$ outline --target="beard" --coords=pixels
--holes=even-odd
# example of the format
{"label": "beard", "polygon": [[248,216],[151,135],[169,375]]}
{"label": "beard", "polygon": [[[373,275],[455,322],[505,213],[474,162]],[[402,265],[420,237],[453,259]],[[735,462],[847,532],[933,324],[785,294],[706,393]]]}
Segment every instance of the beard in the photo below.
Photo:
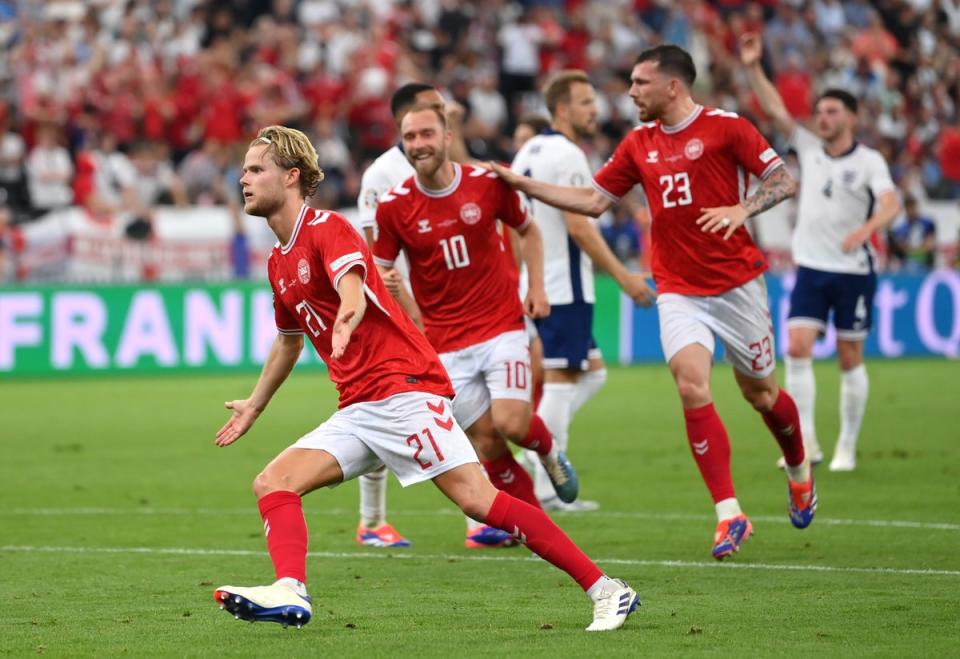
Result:
{"label": "beard", "polygon": [[283,201],[282,197],[272,197],[260,195],[244,201],[244,212],[251,216],[260,217],[268,217],[275,213],[282,205]]}
{"label": "beard", "polygon": [[433,178],[442,165],[444,160],[435,152],[431,152],[428,158],[424,159],[415,159],[411,160],[411,164],[419,177],[424,178]]}

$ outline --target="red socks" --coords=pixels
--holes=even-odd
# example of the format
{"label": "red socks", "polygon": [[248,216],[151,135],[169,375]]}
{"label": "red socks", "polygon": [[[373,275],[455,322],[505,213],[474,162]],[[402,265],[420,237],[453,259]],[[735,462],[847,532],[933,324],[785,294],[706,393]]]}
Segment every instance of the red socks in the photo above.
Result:
{"label": "red socks", "polygon": [[274,491],[259,499],[258,506],[263,519],[269,554],[274,564],[276,579],[290,577],[306,583],[306,558],[308,542],[307,528],[302,509],[301,497],[293,492],[287,491]]}
{"label": "red socks", "polygon": [[553,444],[553,438],[545,423],[539,415],[533,414],[531,420],[530,427],[526,436],[522,439],[513,439],[514,443],[526,449],[532,450],[541,455],[547,455],[552,450]]}
{"label": "red socks", "polygon": [[687,435],[695,461],[715,503],[735,496],[730,469],[730,445],[726,430],[713,404],[709,404],[693,409],[684,409]]}
{"label": "red socks", "polygon": [[482,463],[493,485],[498,489],[537,508],[541,507],[534,491],[533,481],[526,470],[519,464],[508,449],[503,456],[491,461],[486,461]]}
{"label": "red socks", "polygon": [[797,466],[802,464],[805,456],[798,410],[794,400],[781,388],[771,411],[762,415],[765,422],[781,448],[786,464],[790,466]]}
{"label": "red socks", "polygon": [[570,575],[586,591],[603,576],[602,572],[570,538],[541,510],[533,507],[501,491],[494,500],[485,520],[487,524],[511,533],[520,540],[532,551],[542,558]]}

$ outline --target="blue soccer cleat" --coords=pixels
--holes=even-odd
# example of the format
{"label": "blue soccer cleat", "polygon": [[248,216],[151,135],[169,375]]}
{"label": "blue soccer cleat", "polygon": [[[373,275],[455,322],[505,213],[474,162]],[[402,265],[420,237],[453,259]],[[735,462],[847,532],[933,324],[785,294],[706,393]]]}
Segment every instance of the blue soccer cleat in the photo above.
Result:
{"label": "blue soccer cleat", "polygon": [[560,501],[570,503],[577,499],[579,488],[578,477],[576,471],[563,451],[559,450],[552,450],[549,454],[538,456]]}
{"label": "blue soccer cleat", "polygon": [[465,547],[474,549],[483,548],[491,548],[510,547],[517,544],[517,540],[514,536],[507,532],[490,526],[484,525],[472,531],[468,531],[465,542]]}
{"label": "blue soccer cleat", "polygon": [[269,586],[247,587],[222,586],[214,591],[214,598],[217,603],[236,618],[253,622],[260,621],[280,623],[284,626],[293,625],[299,628],[310,620],[312,616],[311,599],[307,596],[301,596],[288,586],[275,583]]}
{"label": "blue soccer cleat", "polygon": [[411,542],[407,539],[398,533],[392,525],[386,523],[374,528],[364,526],[362,522],[358,525],[356,539],[357,543],[363,546],[386,548],[402,548],[411,546]]}
{"label": "blue soccer cleat", "polygon": [[742,542],[749,538],[753,531],[751,523],[745,515],[741,514],[719,522],[716,529],[712,554],[715,559],[720,560],[738,551]]}
{"label": "blue soccer cleat", "polygon": [[788,506],[790,521],[797,529],[803,529],[812,524],[818,503],[814,478],[811,473],[810,479],[805,483],[798,483],[788,479]]}

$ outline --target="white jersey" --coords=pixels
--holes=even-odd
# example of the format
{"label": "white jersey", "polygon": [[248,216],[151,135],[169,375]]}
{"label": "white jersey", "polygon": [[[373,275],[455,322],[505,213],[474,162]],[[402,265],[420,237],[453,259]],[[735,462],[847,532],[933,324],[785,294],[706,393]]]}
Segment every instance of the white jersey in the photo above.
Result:
{"label": "white jersey", "polygon": [[845,254],[842,249],[842,241],[851,233],[862,226],[872,213],[875,198],[881,194],[895,189],[887,164],[878,151],[857,143],[851,151],[838,157],[830,157],[823,148],[823,142],[812,132],[798,125],[789,142],[798,154],[801,172],[798,218],[792,244],[794,261],[798,265],[822,271],[858,274],[871,273],[874,257],[871,246],[866,242],[862,248]]}
{"label": "white jersey", "polygon": [[[546,292],[551,305],[561,305],[576,302],[595,303],[593,267],[590,257],[580,249],[569,233],[563,212],[556,208],[538,200],[532,200],[531,205],[532,214],[541,230],[544,246],[544,275]],[[561,186],[588,186],[593,176],[586,157],[581,148],[560,133],[549,133],[535,136],[523,145],[512,163],[512,169],[534,179]]]}
{"label": "white jersey", "polygon": [[397,185],[414,175],[415,171],[399,146],[395,146],[381,154],[362,174],[360,193],[358,200],[358,229],[362,234],[364,228],[375,228],[376,210],[380,196]]}

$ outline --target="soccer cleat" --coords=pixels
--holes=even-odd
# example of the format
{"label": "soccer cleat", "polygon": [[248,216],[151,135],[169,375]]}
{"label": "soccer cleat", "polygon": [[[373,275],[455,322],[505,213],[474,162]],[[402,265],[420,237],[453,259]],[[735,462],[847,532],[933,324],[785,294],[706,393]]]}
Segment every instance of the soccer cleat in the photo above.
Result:
{"label": "soccer cleat", "polygon": [[745,515],[741,514],[734,517],[723,520],[718,523],[715,534],[712,554],[715,559],[720,560],[738,551],[741,545],[753,532],[752,525]]}
{"label": "soccer cleat", "polygon": [[312,614],[311,601],[309,597],[300,596],[290,587],[276,583],[268,586],[246,587],[222,586],[214,591],[215,601],[224,609],[236,618],[253,622],[259,621],[276,622],[284,626],[293,625],[298,628],[310,621]]}
{"label": "soccer cleat", "polygon": [[792,482],[788,477],[788,508],[791,522],[797,529],[804,529],[812,523],[817,507],[817,496],[814,478],[811,473],[810,479],[805,483]]}
{"label": "soccer cleat", "polygon": [[600,506],[598,501],[590,500],[586,500],[578,499],[570,503],[565,503],[555,496],[546,499],[540,500],[541,506],[546,512],[592,512],[598,510]]}
{"label": "soccer cleat", "polygon": [[579,485],[576,471],[563,451],[555,450],[548,454],[539,456],[541,462],[560,501],[567,503],[575,501],[578,495]]}
{"label": "soccer cleat", "polygon": [[518,541],[514,536],[507,532],[490,526],[485,525],[468,532],[465,541],[465,547],[473,549],[484,548],[491,548],[510,547],[516,545]]}
{"label": "soccer cleat", "polygon": [[385,523],[375,528],[365,527],[362,522],[358,525],[356,539],[357,543],[364,546],[384,548],[392,548],[411,547],[411,542],[402,536],[390,524]]}
{"label": "soccer cleat", "polygon": [[829,465],[829,470],[833,472],[847,472],[855,470],[856,466],[856,458],[855,449],[844,445],[838,442],[835,448],[833,457]]}
{"label": "soccer cleat", "polygon": [[640,605],[640,599],[637,593],[622,580],[616,579],[603,588],[594,600],[594,607],[593,620],[585,631],[608,631],[617,629],[623,626],[628,616],[634,612]]}

